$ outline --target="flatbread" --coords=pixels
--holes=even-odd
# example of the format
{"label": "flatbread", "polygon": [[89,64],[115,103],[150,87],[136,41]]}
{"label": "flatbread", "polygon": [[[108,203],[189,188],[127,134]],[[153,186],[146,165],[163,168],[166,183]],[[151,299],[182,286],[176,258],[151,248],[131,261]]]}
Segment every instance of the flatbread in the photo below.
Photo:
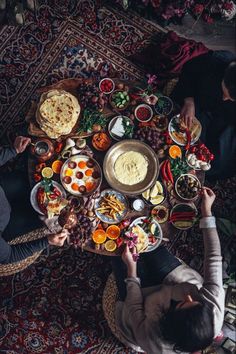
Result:
{"label": "flatbread", "polygon": [[78,100],[74,96],[67,92],[62,90],[52,90],[48,92],[43,94],[42,94],[36,114],[36,119],[41,129],[51,138],[57,138],[63,135],[69,134],[75,125],[78,119],[80,112],[80,106]]}

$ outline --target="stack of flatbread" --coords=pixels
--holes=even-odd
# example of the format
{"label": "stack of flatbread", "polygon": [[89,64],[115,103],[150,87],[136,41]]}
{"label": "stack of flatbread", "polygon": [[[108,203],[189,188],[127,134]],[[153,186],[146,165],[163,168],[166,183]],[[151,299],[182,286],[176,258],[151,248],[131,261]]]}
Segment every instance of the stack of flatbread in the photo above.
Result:
{"label": "stack of flatbread", "polygon": [[143,252],[148,246],[149,242],[148,236],[146,232],[138,225],[132,227],[132,232],[138,236],[138,240],[136,246],[138,254],[139,253]]}
{"label": "stack of flatbread", "polygon": [[62,135],[66,135],[70,133],[75,125],[78,119],[80,112],[80,106],[78,100],[71,94],[65,91],[61,90],[53,90],[42,94],[38,107],[36,114],[36,118],[37,122],[42,130],[51,138],[56,139]]}

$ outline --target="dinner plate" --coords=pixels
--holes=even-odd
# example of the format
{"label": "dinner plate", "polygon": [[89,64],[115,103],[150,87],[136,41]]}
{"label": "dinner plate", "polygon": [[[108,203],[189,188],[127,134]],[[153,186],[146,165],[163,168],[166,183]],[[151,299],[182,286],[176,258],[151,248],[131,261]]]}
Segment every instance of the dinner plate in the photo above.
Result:
{"label": "dinner plate", "polygon": [[[138,140],[131,139],[127,139],[119,142],[114,145],[110,148],[106,154],[103,165],[103,169],[105,177],[109,185],[116,190],[127,195],[138,195],[140,194],[152,186],[158,177],[159,171],[159,162],[157,157],[153,149],[146,144]],[[116,177],[114,169],[115,164],[119,156],[125,153],[132,151],[137,152],[144,156],[148,163],[148,168],[147,173],[143,181],[132,185],[125,184],[120,182]]]}
{"label": "dinner plate", "polygon": [[[114,190],[110,189],[107,189],[102,191],[99,198],[95,200],[94,210],[96,215],[102,222],[110,224],[116,224],[122,221],[125,217],[128,211],[128,202],[126,197],[122,194]],[[125,208],[123,212],[119,214],[117,212],[116,214],[116,219],[115,219],[104,214],[96,210],[100,207],[101,198],[102,199],[105,195],[114,196],[115,196],[119,201],[125,205]]]}
{"label": "dinner plate", "polygon": [[[175,115],[170,121],[168,126],[168,130],[171,138],[175,143],[181,146],[185,146],[187,144],[186,135],[185,133],[181,133],[176,131],[176,129],[175,125],[179,123],[180,115]],[[191,145],[195,144],[199,139],[201,134],[202,128],[200,121],[196,118],[194,118],[194,125],[195,129],[194,136],[192,133],[191,138]]]}
{"label": "dinner plate", "polygon": [[[145,253],[150,252],[156,249],[161,243],[163,237],[163,233],[161,227],[157,221],[153,218],[151,222],[149,223],[154,224],[158,227],[159,231],[159,235],[157,236],[153,236],[156,238],[156,242],[152,244],[150,241],[146,249],[142,252],[140,253]],[[143,224],[143,220],[147,219],[146,215],[135,219],[130,225],[129,230],[131,230],[133,226],[134,226],[138,225],[142,227],[141,225]]]}
{"label": "dinner plate", "polygon": [[[36,195],[37,197],[37,192],[39,188],[40,186],[41,188],[41,182],[38,182],[33,188],[31,191],[30,200],[31,204],[35,211],[41,215],[45,215],[40,209],[37,202]],[[55,181],[52,181],[53,187],[55,187],[60,191],[63,198],[66,198],[66,193],[64,189],[60,184]]]}

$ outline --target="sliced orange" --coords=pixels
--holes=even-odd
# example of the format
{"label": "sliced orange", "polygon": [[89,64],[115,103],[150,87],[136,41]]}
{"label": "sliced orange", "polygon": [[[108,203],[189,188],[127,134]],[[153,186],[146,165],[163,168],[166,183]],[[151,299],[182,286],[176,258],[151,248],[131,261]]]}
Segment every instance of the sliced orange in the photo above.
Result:
{"label": "sliced orange", "polygon": [[42,176],[45,178],[52,178],[53,174],[53,171],[51,167],[44,167],[41,172]]}
{"label": "sliced orange", "polygon": [[170,157],[174,159],[179,157],[180,159],[182,155],[182,153],[181,148],[177,145],[172,145],[171,147],[170,145],[169,152]]}
{"label": "sliced orange", "polygon": [[59,160],[55,160],[52,164],[52,169],[54,173],[59,174],[61,170],[63,163],[63,162]]}
{"label": "sliced orange", "polygon": [[110,225],[106,230],[106,231],[108,238],[112,239],[113,240],[117,239],[120,235],[120,228],[116,225]]}
{"label": "sliced orange", "polygon": [[97,229],[93,232],[92,237],[93,241],[97,244],[101,244],[105,242],[107,236],[105,231],[101,229]]}
{"label": "sliced orange", "polygon": [[105,245],[105,249],[110,252],[112,252],[116,250],[117,246],[116,242],[113,240],[110,240],[106,241]]}

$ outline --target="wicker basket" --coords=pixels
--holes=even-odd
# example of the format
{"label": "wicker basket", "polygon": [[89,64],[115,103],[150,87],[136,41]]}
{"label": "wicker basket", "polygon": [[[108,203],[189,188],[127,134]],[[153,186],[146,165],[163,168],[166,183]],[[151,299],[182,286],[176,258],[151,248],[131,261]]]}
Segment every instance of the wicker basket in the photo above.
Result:
{"label": "wicker basket", "polygon": [[[116,302],[118,299],[118,291],[114,275],[115,274],[111,273],[107,280],[104,290],[103,294],[102,303],[103,310],[106,321],[107,320],[109,328],[110,328],[114,336],[121,342],[123,342],[122,337],[117,326],[116,327],[115,314],[115,308]],[[137,353],[144,353],[140,347],[135,348],[133,345],[132,349],[137,350]],[[127,347],[126,343],[122,343],[126,346]]]}
{"label": "wicker basket", "polygon": [[[30,265],[38,258],[42,251],[40,251],[35,253],[31,256],[21,261],[9,264],[0,264],[0,276],[8,276],[16,273],[21,271],[26,268]],[[48,229],[44,227],[30,232],[26,234],[16,238],[8,243],[11,245],[15,245],[39,239],[45,237],[48,233]]]}

